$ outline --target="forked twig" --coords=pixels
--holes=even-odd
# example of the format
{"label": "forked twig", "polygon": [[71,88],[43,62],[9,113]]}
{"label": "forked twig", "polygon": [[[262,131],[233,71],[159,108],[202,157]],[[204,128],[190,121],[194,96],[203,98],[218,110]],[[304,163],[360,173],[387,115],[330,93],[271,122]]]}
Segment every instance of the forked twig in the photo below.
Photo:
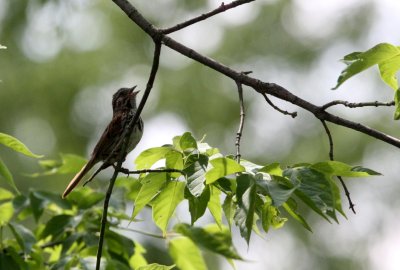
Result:
{"label": "forked twig", "polygon": [[285,115],[289,115],[293,118],[297,117],[297,112],[289,112],[285,110],[283,110],[276,106],[268,97],[266,93],[262,93],[263,96],[267,103],[273,108],[279,112]]}
{"label": "forked twig", "polygon": [[[321,120],[321,122],[323,126],[328,137],[329,143],[329,157],[331,161],[334,161],[334,147],[333,138],[329,129],[325,121]],[[349,210],[350,208],[355,215],[356,213],[355,208],[355,204],[352,202],[350,193],[342,177],[341,176],[337,176],[338,180],[339,179],[344,190],[349,203]]]}
{"label": "forked twig", "polygon": [[165,34],[169,34],[177,31],[194,24],[203,20],[205,20],[213,16],[226,11],[230,9],[234,8],[240,5],[254,1],[256,0],[237,0],[227,4],[222,3],[218,8],[214,9],[214,10],[191,19],[184,22],[178,24],[172,27],[166,28],[164,29],[160,29],[161,33]]}
{"label": "forked twig", "polygon": [[332,101],[322,106],[321,107],[322,110],[325,110],[330,107],[337,105],[344,105],[345,107],[352,108],[367,107],[371,107],[388,106],[394,106],[395,104],[395,102],[394,101],[388,102],[380,102],[376,101],[372,102],[368,102],[352,103],[347,101],[339,100],[334,100],[336,101]]}

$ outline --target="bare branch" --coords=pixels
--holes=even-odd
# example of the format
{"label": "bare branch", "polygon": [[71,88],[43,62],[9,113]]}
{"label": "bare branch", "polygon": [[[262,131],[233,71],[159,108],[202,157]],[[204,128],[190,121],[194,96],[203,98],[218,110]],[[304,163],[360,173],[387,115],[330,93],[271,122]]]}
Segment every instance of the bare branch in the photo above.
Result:
{"label": "bare branch", "polygon": [[164,29],[161,29],[160,32],[164,34],[169,34],[173,32],[175,32],[189,26],[218,14],[224,12],[228,10],[236,7],[240,5],[254,1],[256,0],[238,0],[232,2],[228,4],[224,4],[223,1],[220,6],[214,10],[207,13],[205,13],[199,16],[186,21],[178,24],[172,27]]}
{"label": "bare branch", "polygon": [[[329,143],[329,156],[330,160],[334,161],[334,147],[333,138],[329,129],[325,121],[321,120],[321,122],[323,126],[328,137]],[[346,184],[341,176],[337,176],[344,190],[349,203],[349,210],[350,208],[355,215],[356,213],[355,208],[355,204],[352,201],[351,196]]]}
{"label": "bare branch", "polygon": [[283,110],[276,106],[268,97],[265,93],[262,93],[263,96],[269,105],[276,110],[281,113],[285,115],[289,115],[293,118],[297,117],[297,112],[289,112],[285,110]]}
{"label": "bare branch", "polygon": [[[155,47],[152,67],[146,88],[144,94],[142,98],[135,114],[127,126],[122,137],[123,139],[117,145],[112,152],[114,152],[122,143],[122,150],[113,174],[110,180],[109,186],[104,201],[100,232],[97,254],[96,265],[96,270],[100,270],[101,261],[105,232],[107,221],[109,203],[114,185],[117,177],[122,165],[128,144],[130,135],[132,132],[135,124],[139,119],[141,113],[144,107],[153,85],[159,65],[159,59],[161,51],[161,43],[156,41],[156,38],[154,38],[155,43]],[[107,158],[108,160],[112,154]]]}
{"label": "bare branch", "polygon": [[395,102],[394,101],[388,102],[379,102],[377,101],[371,102],[351,103],[347,101],[339,100],[334,100],[336,101],[332,101],[322,106],[321,107],[322,110],[325,110],[330,107],[337,105],[344,105],[345,107],[352,108],[367,107],[367,106],[371,107],[372,106],[376,107],[383,106],[394,106],[395,104]]}
{"label": "bare branch", "polygon": [[312,113],[316,118],[334,123],[360,132],[392,145],[400,149],[400,140],[396,138],[361,124],[348,120],[327,112],[320,107],[309,102],[292,93],[283,87],[274,83],[270,83],[264,82],[234,70],[208,57],[202,55],[192,49],[187,47],[162,33],[151,24],[126,0],[113,0],[113,2],[117,4],[141,29],[147,33],[154,39],[161,39],[166,46],[178,52],[223,74],[232,79],[250,87],[260,93],[269,94],[283,100],[287,101]]}
{"label": "bare branch", "polygon": [[238,91],[240,108],[240,120],[238,130],[236,134],[236,143],[235,141],[236,149],[236,159],[239,164],[240,162],[241,155],[240,152],[240,143],[242,135],[244,125],[245,111],[243,97],[243,91],[242,84],[238,82],[236,82]]}

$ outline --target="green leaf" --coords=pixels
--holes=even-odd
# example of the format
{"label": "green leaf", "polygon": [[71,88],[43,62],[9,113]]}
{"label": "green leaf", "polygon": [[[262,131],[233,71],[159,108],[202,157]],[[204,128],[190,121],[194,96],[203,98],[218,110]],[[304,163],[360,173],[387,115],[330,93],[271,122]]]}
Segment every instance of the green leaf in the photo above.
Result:
{"label": "green leaf", "polygon": [[157,147],[148,149],[139,154],[135,161],[136,167],[137,170],[148,169],[156,162],[160,160],[165,158],[166,154],[172,150],[170,146],[165,146],[161,147]]}
{"label": "green leaf", "polygon": [[288,168],[284,171],[284,175],[289,178],[293,184],[300,183],[300,186],[296,189],[295,194],[302,200],[312,209],[328,221],[326,214],[337,220],[335,210],[342,210],[337,208],[337,200],[340,200],[340,194],[337,193],[337,186],[331,179],[322,173],[311,168],[305,167]]}
{"label": "green leaf", "polygon": [[69,215],[63,215],[65,214],[61,215],[58,215],[53,217],[48,221],[46,223],[45,227],[40,236],[41,239],[46,238],[46,237],[51,235],[53,240],[55,239],[62,234],[67,230],[66,228],[71,226],[72,222],[73,216]]}
{"label": "green leaf", "polygon": [[347,66],[342,72],[338,79],[337,84],[333,89],[337,89],[340,85],[348,79],[355,75],[376,64],[379,64],[380,73],[383,80],[386,83],[395,90],[399,88],[398,83],[395,77],[396,72],[400,69],[400,48],[396,46],[386,43],[381,43],[368,50],[364,52],[355,52],[348,55],[344,57],[344,61]]}
{"label": "green leaf", "polygon": [[39,163],[41,167],[45,170],[43,173],[37,173],[29,175],[32,177],[46,176],[58,174],[65,174],[76,173],[81,170],[81,169],[87,162],[87,160],[78,155],[70,154],[60,154],[61,161],[55,160],[40,160]]}
{"label": "green leaf", "polygon": [[137,196],[134,204],[134,208],[132,214],[131,220],[133,220],[136,216],[145,206],[147,204],[160,192],[161,188],[165,185],[167,177],[166,178],[166,173],[148,173],[141,181],[142,185]]}
{"label": "green leaf", "polygon": [[22,142],[15,138],[9,135],[2,133],[0,133],[0,143],[10,148],[27,156],[35,158],[39,158],[43,157],[42,155],[38,155],[31,152]]}
{"label": "green leaf", "polygon": [[88,209],[92,207],[102,200],[104,199],[105,195],[104,193],[97,192],[89,188],[77,188],[79,189],[74,189],[66,199],[69,201],[73,202],[80,209]]}
{"label": "green leaf", "polygon": [[258,170],[259,172],[263,172],[267,173],[271,175],[280,176],[282,176],[282,172],[283,172],[281,168],[279,163],[272,163],[263,167]]}
{"label": "green leaf", "polygon": [[232,174],[245,171],[245,168],[232,159],[222,157],[220,158],[216,158],[212,160],[210,160],[210,162],[213,167],[213,168],[209,170],[206,174],[206,184],[210,184],[223,177]]}
{"label": "green leaf", "polygon": [[312,232],[312,230],[311,228],[304,218],[296,211],[297,209],[297,204],[295,200],[294,199],[290,199],[285,203],[284,202],[283,207],[290,216],[291,216],[297,221],[305,228],[309,231]]}
{"label": "green leaf", "polygon": [[5,200],[13,199],[14,198],[14,194],[7,190],[2,188],[0,188],[0,201]]}
{"label": "green leaf", "polygon": [[[183,170],[184,165],[183,158],[182,154],[180,152],[173,150],[172,150],[165,155],[166,161],[166,168],[171,169]],[[176,173],[170,173],[171,177],[178,177],[182,174],[178,172],[174,172]]]}
{"label": "green leaf", "polygon": [[255,179],[251,175],[247,174],[241,174],[237,179],[237,192],[236,194],[238,203],[238,207],[235,213],[234,218],[235,222],[239,228],[241,236],[246,240],[247,244],[249,244],[249,242],[253,225],[255,211],[256,199],[256,190]]}
{"label": "green leaf", "polygon": [[395,120],[399,120],[400,118],[400,88],[395,91],[394,99],[395,103],[396,110],[395,108],[394,120],[395,118]]}
{"label": "green leaf", "polygon": [[269,195],[270,195],[272,199],[273,205],[277,207],[280,206],[288,200],[292,195],[294,191],[298,188],[299,184],[290,183],[288,180],[283,177],[277,176],[273,176],[271,180],[270,175],[265,176],[265,173],[257,173],[256,176],[256,184]]}
{"label": "green leaf", "polygon": [[2,204],[0,204],[0,226],[3,226],[9,222],[13,216],[14,210],[12,202],[6,202]]}
{"label": "green leaf", "polygon": [[165,236],[165,234],[167,229],[168,223],[174,212],[177,206],[184,198],[184,192],[185,184],[181,182],[175,181],[170,181],[167,185],[156,198],[152,201],[153,215],[153,219],[156,224],[162,231]]}
{"label": "green leaf", "polygon": [[35,243],[36,243],[36,239],[32,232],[25,227],[23,225],[10,222],[9,224],[8,224],[13,234],[19,245],[25,254],[28,254],[32,252],[32,248]]}
{"label": "green leaf", "polygon": [[262,205],[261,214],[261,223],[263,228],[265,232],[269,232],[268,231],[271,226],[276,229],[278,229],[282,227],[287,220],[288,219],[280,217],[280,214],[279,209],[272,205],[272,201],[273,200],[268,197],[266,197],[267,199],[263,206]]}
{"label": "green leaf", "polygon": [[230,229],[231,227],[231,225],[233,220],[235,209],[235,204],[233,200],[233,196],[231,195],[227,195],[223,203],[222,207],[227,221]]}
{"label": "green leaf", "polygon": [[0,252],[0,269],[22,269],[20,264],[22,263],[19,261],[22,261],[21,256],[18,256],[18,254],[12,247],[8,247],[6,248]]}
{"label": "green leaf", "polygon": [[33,214],[36,221],[40,218],[43,213],[45,207],[50,204],[53,203],[62,209],[67,209],[71,208],[71,205],[69,201],[65,200],[62,199],[60,195],[57,194],[44,191],[31,191],[29,195],[30,203]]}
{"label": "green leaf", "polygon": [[187,188],[185,191],[185,199],[186,197],[189,203],[189,210],[191,217],[191,224],[193,225],[199,218],[203,216],[207,208],[208,203],[210,200],[210,188],[208,185],[203,191],[203,192],[200,196],[196,197],[192,194],[190,192],[186,192]]}
{"label": "green leaf", "polygon": [[137,242],[135,242],[134,254],[133,254],[129,260],[129,264],[131,268],[136,269],[142,269],[139,267],[143,267],[148,266],[147,260],[145,259],[144,255],[146,252],[145,248]]}
{"label": "green leaf", "polygon": [[205,177],[207,167],[208,163],[208,157],[204,155],[200,154],[199,155],[190,155],[187,160],[185,164],[189,164],[184,170],[187,182],[187,186],[190,192],[195,196],[200,196],[203,191],[205,186],[204,183],[206,178]]}
{"label": "green leaf", "polygon": [[237,252],[233,245],[232,241],[232,237],[229,229],[225,226],[220,227],[215,224],[208,225],[203,228],[197,227],[192,227],[187,224],[182,224],[182,223],[175,226],[174,229],[176,232],[180,233],[189,238],[195,243],[199,246],[207,249],[214,253],[219,254],[229,259],[235,259],[242,260],[241,256]]}
{"label": "green leaf", "polygon": [[377,172],[370,169],[361,167],[362,166],[351,167],[351,166],[341,162],[335,161],[325,161],[327,162],[322,162],[316,163],[311,166],[311,168],[323,173],[331,177],[332,176],[355,177],[364,177],[374,175],[381,175],[381,174]]}
{"label": "green leaf", "polygon": [[222,214],[221,195],[221,191],[217,188],[214,186],[210,186],[210,199],[208,203],[208,208],[215,220],[218,225],[218,226],[222,227]]}
{"label": "green leaf", "polygon": [[18,189],[15,184],[13,177],[11,173],[8,169],[4,162],[3,162],[1,158],[0,159],[0,179],[3,178],[19,195],[20,193]]}
{"label": "green leaf", "polygon": [[169,270],[174,268],[175,267],[174,265],[170,266],[161,265],[159,264],[154,263],[152,264],[151,264],[137,268],[137,270]]}
{"label": "green leaf", "polygon": [[169,252],[175,263],[179,269],[190,270],[206,270],[207,268],[204,260],[198,248],[189,238],[185,237],[179,237],[169,241]]}
{"label": "green leaf", "polygon": [[196,149],[197,149],[197,143],[195,139],[190,132],[186,132],[180,137],[179,144],[180,148],[184,151],[192,151]]}

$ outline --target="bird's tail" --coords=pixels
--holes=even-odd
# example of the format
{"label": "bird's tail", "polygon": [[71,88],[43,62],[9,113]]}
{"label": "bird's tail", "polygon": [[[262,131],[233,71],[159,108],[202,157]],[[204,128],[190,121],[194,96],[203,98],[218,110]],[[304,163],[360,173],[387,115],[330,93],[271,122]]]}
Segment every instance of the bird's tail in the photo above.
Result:
{"label": "bird's tail", "polygon": [[63,199],[75,188],[82,179],[90,170],[95,164],[97,162],[94,162],[90,160],[87,164],[82,167],[82,168],[74,177],[70,182],[64,192],[62,196]]}

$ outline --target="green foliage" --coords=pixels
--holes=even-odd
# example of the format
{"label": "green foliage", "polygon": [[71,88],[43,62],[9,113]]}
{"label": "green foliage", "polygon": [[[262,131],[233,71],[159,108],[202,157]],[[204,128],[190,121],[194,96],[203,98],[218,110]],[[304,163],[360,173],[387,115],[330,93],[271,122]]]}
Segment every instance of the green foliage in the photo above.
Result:
{"label": "green foliage", "polygon": [[354,52],[345,56],[343,61],[347,66],[342,72],[338,79],[337,84],[333,89],[337,89],[340,85],[348,79],[374,65],[378,65],[382,80],[392,88],[395,92],[395,98],[394,98],[396,106],[394,117],[396,120],[400,119],[399,89],[398,81],[396,75],[400,68],[400,47],[385,43],[381,43],[364,52]]}
{"label": "green foliage", "polygon": [[[10,148],[15,151],[23,154],[29,157],[37,158],[41,158],[43,156],[32,153],[21,141],[20,141],[14,137],[7,134],[1,133],[0,134],[0,144],[2,144]],[[11,173],[8,169],[6,165],[2,160],[0,157],[0,179],[4,179],[8,185],[9,185],[18,193],[20,192],[19,191],[15,185],[13,177]],[[2,48],[1,44],[0,48]]]}
{"label": "green foliage", "polygon": [[[146,261],[145,255],[147,249],[120,232],[121,222],[135,219],[146,206],[150,206],[154,222],[168,241],[168,250],[175,265],[180,269],[207,269],[202,250],[220,255],[229,261],[242,259],[233,245],[230,229],[233,223],[237,225],[244,240],[249,243],[253,231],[259,233],[281,228],[290,220],[295,220],[311,232],[310,227],[298,209],[298,205],[311,209],[327,221],[338,220],[337,213],[344,215],[341,205],[340,192],[335,180],[335,176],[362,177],[380,174],[372,170],[358,166],[353,167],[344,163],[333,161],[320,162],[313,164],[304,163],[285,168],[276,163],[263,166],[244,160],[239,163],[230,156],[225,156],[217,149],[203,142],[196,141],[189,132],[174,138],[172,144],[146,150],[139,155],[135,162],[140,169],[152,169],[160,172],[141,173],[138,178],[119,178],[116,191],[122,195],[114,199],[109,207],[109,221],[106,229],[103,261],[107,263],[107,269],[171,269],[176,266],[165,266]],[[87,187],[75,190],[64,201],[60,195],[45,191],[32,190],[26,195],[13,193],[0,188],[0,235],[5,235],[0,240],[3,248],[0,252],[1,265],[7,269],[69,269],[73,268],[92,269],[96,253],[104,194]],[[84,160],[74,155],[61,155],[62,162],[51,160],[38,161],[46,171],[37,175],[62,174],[78,170]],[[187,200],[191,219],[191,225],[174,221],[176,207]],[[208,208],[216,223],[201,227],[193,226],[205,213]],[[134,203],[134,209],[130,218],[125,215],[127,203]],[[32,221],[37,225],[32,231],[23,224]],[[229,225],[223,225],[223,214]],[[179,171],[170,172],[171,168]],[[160,164],[157,169],[154,164]]]}

